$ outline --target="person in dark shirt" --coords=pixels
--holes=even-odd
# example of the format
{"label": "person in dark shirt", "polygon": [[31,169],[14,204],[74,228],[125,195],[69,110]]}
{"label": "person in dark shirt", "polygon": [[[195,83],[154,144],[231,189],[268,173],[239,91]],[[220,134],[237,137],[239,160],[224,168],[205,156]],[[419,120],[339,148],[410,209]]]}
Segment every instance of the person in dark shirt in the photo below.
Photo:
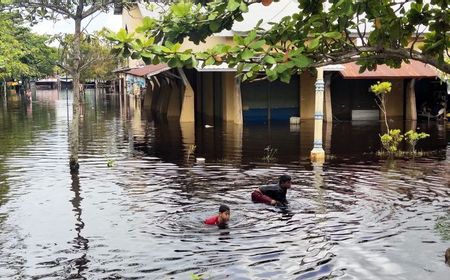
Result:
{"label": "person in dark shirt", "polygon": [[217,215],[212,216],[206,219],[205,219],[204,223],[208,225],[219,225],[217,226],[222,227],[226,226],[230,218],[230,208],[226,205],[220,205],[219,210],[219,214]]}
{"label": "person in dark shirt", "polygon": [[251,196],[253,202],[258,203],[263,203],[271,205],[285,206],[289,203],[286,199],[286,194],[288,189],[291,188],[291,177],[288,175],[282,175],[279,179],[279,183],[274,185],[269,185],[260,187],[254,191],[253,191]]}

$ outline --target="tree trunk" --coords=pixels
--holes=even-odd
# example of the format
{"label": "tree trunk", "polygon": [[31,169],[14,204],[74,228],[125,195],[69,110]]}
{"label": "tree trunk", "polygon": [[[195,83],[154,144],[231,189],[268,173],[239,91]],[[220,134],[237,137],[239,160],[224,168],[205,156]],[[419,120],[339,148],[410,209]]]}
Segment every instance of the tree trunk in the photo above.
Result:
{"label": "tree trunk", "polygon": [[4,93],[5,99],[6,101],[7,89],[7,83],[5,78],[3,83],[4,87]]}
{"label": "tree trunk", "polygon": [[69,137],[70,137],[69,143],[70,145],[70,160],[69,164],[71,172],[77,172],[79,168],[78,158],[79,136],[79,126],[81,106],[80,101],[80,87],[79,89],[80,81],[80,58],[81,24],[81,16],[75,19],[74,47],[74,62],[72,71],[73,83],[73,114]]}

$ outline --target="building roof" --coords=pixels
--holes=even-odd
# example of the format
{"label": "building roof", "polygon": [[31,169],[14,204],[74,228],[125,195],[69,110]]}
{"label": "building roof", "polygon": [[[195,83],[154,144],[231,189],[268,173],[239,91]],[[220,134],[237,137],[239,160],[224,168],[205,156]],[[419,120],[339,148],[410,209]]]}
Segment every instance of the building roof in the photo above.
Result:
{"label": "building roof", "polygon": [[124,73],[132,75],[137,76],[144,77],[156,75],[160,73],[172,69],[166,64],[159,64],[155,65],[146,65],[142,67],[134,68],[130,69]]}
{"label": "building roof", "polygon": [[403,62],[400,68],[391,68],[386,65],[378,65],[376,71],[364,71],[363,73],[359,73],[360,66],[353,62],[345,64],[342,64],[345,68],[339,72],[346,79],[392,79],[415,78],[433,78],[438,76],[437,70],[431,66],[415,60],[410,60],[409,64]]}

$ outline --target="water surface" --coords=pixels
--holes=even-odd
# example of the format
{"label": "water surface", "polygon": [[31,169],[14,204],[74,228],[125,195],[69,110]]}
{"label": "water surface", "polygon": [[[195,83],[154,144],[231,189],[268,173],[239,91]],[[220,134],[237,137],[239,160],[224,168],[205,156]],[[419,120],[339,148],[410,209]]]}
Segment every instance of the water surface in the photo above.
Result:
{"label": "water surface", "polygon": [[[444,252],[450,242],[442,238],[434,228],[437,218],[448,214],[450,203],[450,130],[448,126],[431,123],[417,123],[418,128],[433,135],[418,147],[431,153],[427,156],[413,160],[381,160],[373,155],[378,148],[379,123],[337,123],[325,127],[325,149],[330,156],[324,166],[313,166],[308,160],[313,138],[312,122],[303,122],[299,127],[276,123],[239,126],[223,124],[208,129],[201,125],[196,128],[150,115],[130,100],[124,101],[114,94],[87,93],[85,101],[87,105],[80,127],[80,172],[71,176],[68,168],[69,148],[67,139],[71,116],[71,96],[63,92],[39,91],[30,105],[14,95],[0,102],[0,279],[191,279],[193,274],[202,274],[205,279],[447,279],[450,268],[444,264]],[[288,193],[289,209],[279,209],[251,203],[249,193],[259,185],[274,182],[279,175],[288,173],[294,178],[293,189]],[[201,220],[215,213],[221,203],[229,204],[232,216],[228,230],[203,225]],[[263,160],[268,145],[278,150],[271,162]],[[205,157],[205,163],[196,163],[195,157]],[[113,167],[106,166],[109,159],[115,163]]]}

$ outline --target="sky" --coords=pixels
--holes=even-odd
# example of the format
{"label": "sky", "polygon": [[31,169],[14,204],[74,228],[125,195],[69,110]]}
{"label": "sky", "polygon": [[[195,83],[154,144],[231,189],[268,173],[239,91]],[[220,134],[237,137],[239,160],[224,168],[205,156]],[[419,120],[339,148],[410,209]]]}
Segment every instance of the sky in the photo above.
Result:
{"label": "sky", "polygon": [[[89,24],[91,17],[84,19],[82,23],[83,27],[89,23],[87,27],[87,31],[90,33],[101,29],[104,27],[117,32],[121,27],[121,20],[122,20],[120,15],[114,15],[112,11],[108,13],[98,13],[94,15],[92,20]],[[33,32],[40,34],[45,34],[52,35],[60,33],[74,33],[74,25],[73,20],[60,20],[56,21],[46,20],[32,27]]]}

